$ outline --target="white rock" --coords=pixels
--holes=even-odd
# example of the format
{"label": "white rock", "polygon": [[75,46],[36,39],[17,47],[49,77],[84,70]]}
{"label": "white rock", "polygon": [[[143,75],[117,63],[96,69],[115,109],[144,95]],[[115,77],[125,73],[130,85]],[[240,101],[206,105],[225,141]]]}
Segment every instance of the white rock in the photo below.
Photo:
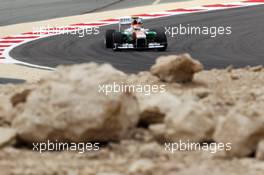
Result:
{"label": "white rock", "polygon": [[0,126],[7,126],[11,124],[12,118],[11,114],[12,108],[12,106],[10,102],[8,97],[3,95],[0,95]]}
{"label": "white rock", "polygon": [[256,158],[259,160],[264,160],[264,140],[261,140],[258,144],[256,154]]}
{"label": "white rock", "polygon": [[232,156],[241,157],[246,156],[254,152],[257,148],[258,142],[264,138],[264,119],[263,112],[261,108],[257,108],[253,105],[238,105],[232,109],[227,115],[227,116],[222,119],[217,126],[213,138],[218,142],[227,143],[231,143],[232,150],[226,152],[226,156]]}
{"label": "white rock", "polygon": [[151,67],[151,73],[156,76],[160,78],[160,80],[168,82],[188,82],[192,81],[194,74],[202,70],[203,66],[199,61],[192,59],[190,55],[188,54],[181,54],[183,55],[179,55],[163,56],[161,57],[156,60],[156,64]]}
{"label": "white rock", "polygon": [[16,130],[9,128],[4,128],[0,127],[0,148],[1,148],[9,144],[11,144],[15,142],[16,134],[17,136]]}
{"label": "white rock", "polygon": [[192,101],[188,101],[180,105],[171,112],[165,117],[164,125],[151,126],[151,129],[156,137],[161,138],[162,133],[165,140],[176,142],[180,141],[185,142],[200,142],[206,140],[211,140],[214,129],[215,123],[210,109],[208,109],[201,104],[197,102]]}
{"label": "white rock", "polygon": [[139,160],[138,160],[133,163],[132,164],[129,168],[128,172],[131,174],[135,175],[138,174],[144,174],[149,175],[147,174],[151,175],[154,170],[155,165],[151,160],[147,159],[141,159]]}
{"label": "white rock", "polygon": [[97,175],[122,175],[122,174],[115,172],[102,172],[100,173],[95,174]]}
{"label": "white rock", "polygon": [[153,94],[150,96],[141,95],[137,95],[139,103],[140,109],[140,120],[142,123],[149,124],[162,123],[164,119],[165,116],[181,103],[181,101],[177,96],[172,94],[168,92]]}
{"label": "white rock", "polygon": [[107,96],[104,92],[99,92],[101,86],[109,84],[125,82],[127,77],[124,73],[116,70],[110,65],[85,64],[83,65],[68,67],[60,67],[56,73],[45,79],[40,81],[41,85],[29,94],[26,102],[18,105],[15,118],[13,125],[18,131],[19,136],[23,141],[31,142],[51,140],[80,142],[81,141],[107,141],[118,140],[122,138],[126,135],[128,130],[136,126],[139,119],[139,109],[137,101],[134,95],[130,93],[109,93]]}

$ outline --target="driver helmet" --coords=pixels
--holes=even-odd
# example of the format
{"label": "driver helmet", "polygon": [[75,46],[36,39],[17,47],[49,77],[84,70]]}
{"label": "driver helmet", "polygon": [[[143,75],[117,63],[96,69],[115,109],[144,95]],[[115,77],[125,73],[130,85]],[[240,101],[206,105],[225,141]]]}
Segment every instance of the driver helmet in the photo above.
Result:
{"label": "driver helmet", "polygon": [[142,19],[141,19],[138,17],[132,17],[132,21],[131,25],[133,29],[137,30],[141,29],[142,25]]}

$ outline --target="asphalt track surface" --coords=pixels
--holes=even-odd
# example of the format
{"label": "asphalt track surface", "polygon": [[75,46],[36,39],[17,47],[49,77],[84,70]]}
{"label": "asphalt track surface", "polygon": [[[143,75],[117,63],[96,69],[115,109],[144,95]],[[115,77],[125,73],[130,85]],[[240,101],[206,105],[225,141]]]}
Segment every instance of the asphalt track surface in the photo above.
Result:
{"label": "asphalt track surface", "polygon": [[123,0],[118,3],[113,4],[110,6],[108,6],[104,8],[97,10],[99,11],[112,10],[121,9],[127,7],[131,7],[142,6],[154,4],[169,3],[177,2],[188,1],[193,1],[191,0],[159,0],[161,1],[155,0]]}
{"label": "asphalt track surface", "polygon": [[91,35],[81,38],[75,35],[60,35],[36,40],[20,46],[12,50],[10,54],[14,58],[26,62],[38,65],[54,67],[61,64],[71,64],[91,62],[104,63],[109,63],[119,69],[128,73],[135,73],[139,71],[148,70],[158,56],[184,53],[188,52],[195,58],[199,60],[204,64],[206,69],[217,68],[224,68],[230,65],[237,67],[244,67],[250,65],[255,65],[264,64],[264,25],[263,21],[264,13],[264,5],[257,6],[200,13],[195,13],[184,15],[179,15],[145,21],[145,28],[155,28],[159,27],[185,25],[189,24],[192,26],[232,26],[232,35],[223,35],[213,38],[207,35],[180,35],[174,38],[168,37],[169,46],[167,52],[145,51],[134,51],[114,52],[110,49],[105,49],[104,44],[104,30],[111,28],[116,28],[117,25],[108,26],[100,28],[101,35]]}
{"label": "asphalt track surface", "polygon": [[5,0],[0,0],[0,26],[25,22],[43,20],[47,19],[67,16],[76,15],[88,12],[111,4],[115,2],[119,2],[119,0],[61,0]]}
{"label": "asphalt track surface", "polygon": [[[153,4],[156,0],[0,0],[0,26],[2,26],[26,22],[43,20],[48,19],[69,16],[82,14],[97,11],[101,11],[118,9]],[[163,0],[159,3],[175,2],[175,0]],[[184,1],[182,0],[176,0],[179,1]]]}
{"label": "asphalt track surface", "polygon": [[0,78],[0,85],[3,84],[21,84],[25,82],[25,80],[20,79],[6,78]]}

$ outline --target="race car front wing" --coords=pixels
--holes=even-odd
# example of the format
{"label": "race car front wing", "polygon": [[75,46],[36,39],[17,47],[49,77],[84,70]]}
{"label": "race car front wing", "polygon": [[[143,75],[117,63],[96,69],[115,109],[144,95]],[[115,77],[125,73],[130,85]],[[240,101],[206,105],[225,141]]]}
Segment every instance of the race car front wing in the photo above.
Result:
{"label": "race car front wing", "polygon": [[166,46],[159,43],[150,43],[145,47],[136,47],[135,45],[127,43],[122,43],[124,44],[114,44],[114,49],[156,49],[163,48]]}

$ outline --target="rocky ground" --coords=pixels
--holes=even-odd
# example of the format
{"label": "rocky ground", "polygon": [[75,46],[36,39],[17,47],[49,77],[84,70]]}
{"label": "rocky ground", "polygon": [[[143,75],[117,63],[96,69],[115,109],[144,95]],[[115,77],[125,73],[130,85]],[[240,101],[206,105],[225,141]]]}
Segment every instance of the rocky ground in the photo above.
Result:
{"label": "rocky ground", "polygon": [[[236,69],[229,67],[223,70],[215,69],[203,72],[203,65],[186,54],[177,56],[160,57],[148,72],[142,72],[136,75],[127,75],[115,69],[109,65],[98,65],[93,63],[73,66],[61,66],[55,72],[44,77],[38,83],[28,83],[20,85],[6,85],[0,87],[0,174],[7,175],[36,175],[127,175],[165,175],[193,175],[264,175],[264,68],[261,66]],[[95,143],[100,142],[100,150],[87,151],[82,154],[77,151],[52,151],[41,153],[33,149],[33,143],[42,143],[48,141],[74,143]],[[140,92],[132,92],[125,88],[125,92],[111,92],[106,95],[102,90],[103,85],[113,85],[113,82],[120,85],[138,85],[155,88],[158,92],[147,95],[146,91]],[[202,145],[231,144],[231,149],[217,149],[213,154],[212,149],[204,150],[186,150],[168,149],[167,144],[172,145],[180,143],[196,143]]]}

